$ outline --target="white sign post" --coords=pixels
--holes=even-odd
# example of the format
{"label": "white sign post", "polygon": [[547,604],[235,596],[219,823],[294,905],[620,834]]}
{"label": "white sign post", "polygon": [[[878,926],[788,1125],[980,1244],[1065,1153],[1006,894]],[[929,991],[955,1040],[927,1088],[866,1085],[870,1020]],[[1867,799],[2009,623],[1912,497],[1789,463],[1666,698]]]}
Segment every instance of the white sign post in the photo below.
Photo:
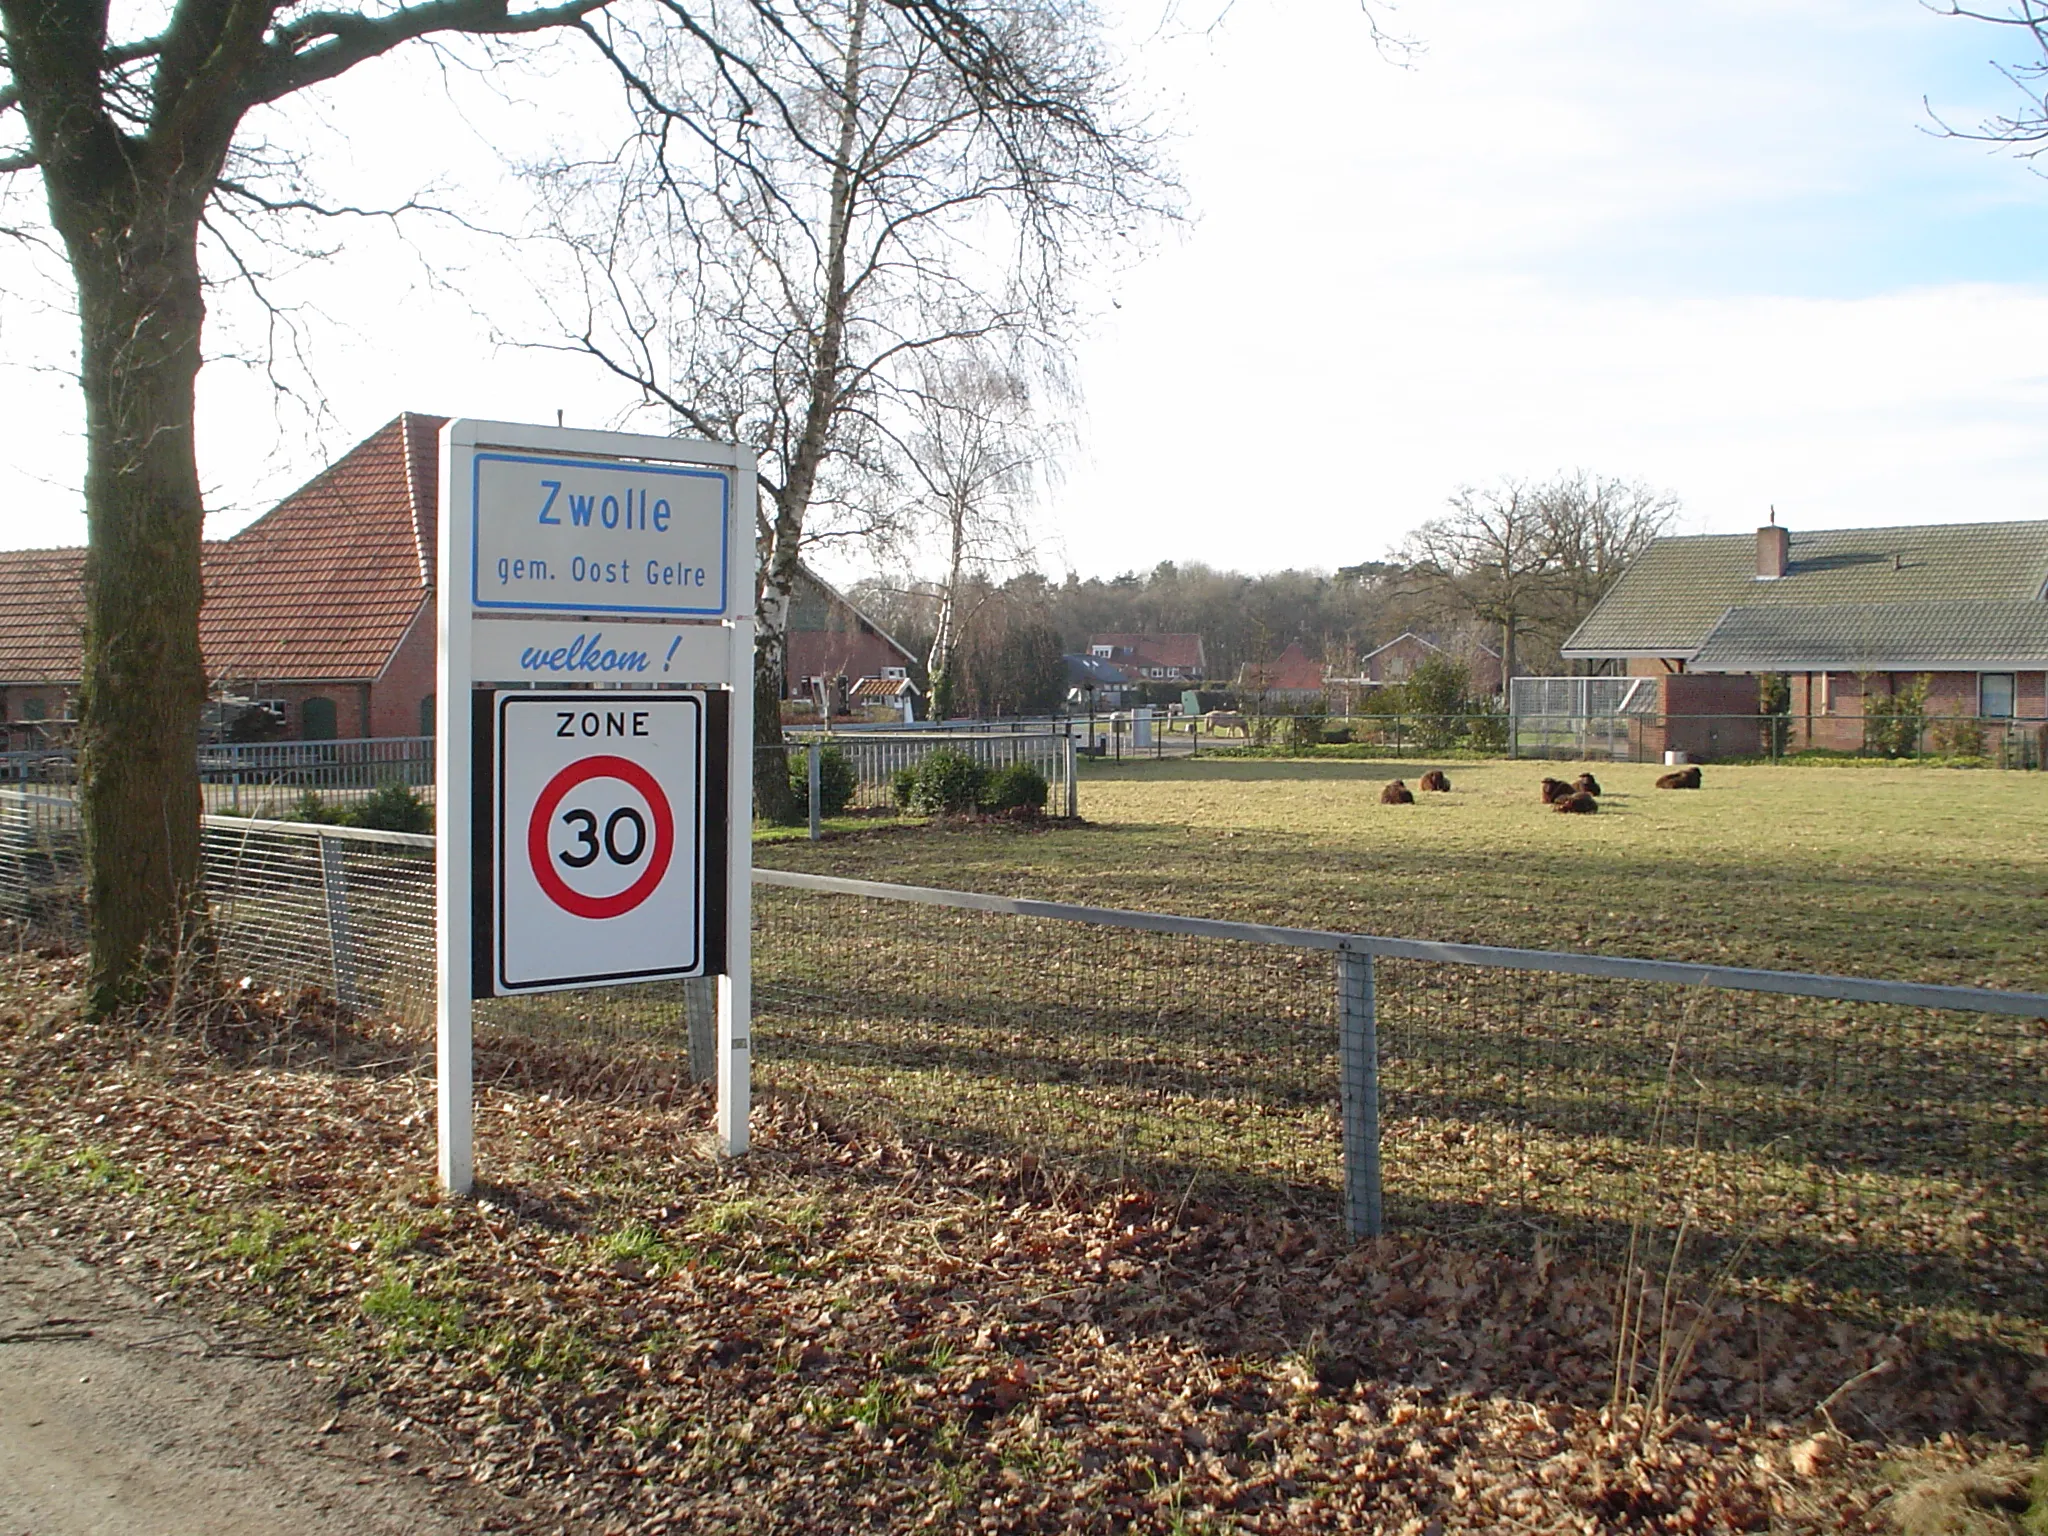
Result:
{"label": "white sign post", "polygon": [[660,438],[457,419],[442,429],[439,523],[437,742],[437,1037],[440,1180],[453,1193],[473,1186],[472,999],[711,974],[719,975],[717,1109],[720,1147],[731,1156],[746,1151],[750,1091],[750,923],[755,485],[752,453],[738,447]]}

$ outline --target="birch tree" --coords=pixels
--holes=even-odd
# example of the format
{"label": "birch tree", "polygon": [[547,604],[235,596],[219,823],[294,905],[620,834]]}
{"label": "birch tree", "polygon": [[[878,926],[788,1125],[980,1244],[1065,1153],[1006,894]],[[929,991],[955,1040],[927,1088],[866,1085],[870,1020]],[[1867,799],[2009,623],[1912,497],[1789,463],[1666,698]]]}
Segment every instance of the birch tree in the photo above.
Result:
{"label": "birch tree", "polygon": [[[1055,364],[1075,327],[1073,278],[1092,252],[1173,206],[1174,193],[1106,55],[1093,11],[1077,0],[992,0],[967,10],[992,50],[972,72],[949,55],[948,38],[880,0],[796,0],[771,19],[750,6],[709,6],[688,24],[615,36],[608,46],[635,89],[637,131],[610,159],[543,170],[554,225],[581,277],[581,308],[561,316],[571,345],[633,383],[682,431],[751,445],[760,459],[761,582],[757,603],[757,740],[779,743],[790,603],[803,550],[820,539],[868,538],[897,496],[890,484],[909,426],[901,395],[925,357],[984,342]],[[756,806],[770,817],[789,813],[787,778],[766,752],[757,755]]]}
{"label": "birch tree", "polygon": [[976,349],[963,355],[928,356],[920,367],[912,407],[914,426],[905,444],[908,465],[921,487],[918,510],[940,537],[945,556],[935,626],[927,663],[931,717],[942,720],[954,714],[959,692],[952,662],[960,641],[968,577],[980,577],[984,583],[999,569],[1027,564],[1031,551],[1026,517],[1045,440],[1036,436],[1029,387],[1023,379]]}

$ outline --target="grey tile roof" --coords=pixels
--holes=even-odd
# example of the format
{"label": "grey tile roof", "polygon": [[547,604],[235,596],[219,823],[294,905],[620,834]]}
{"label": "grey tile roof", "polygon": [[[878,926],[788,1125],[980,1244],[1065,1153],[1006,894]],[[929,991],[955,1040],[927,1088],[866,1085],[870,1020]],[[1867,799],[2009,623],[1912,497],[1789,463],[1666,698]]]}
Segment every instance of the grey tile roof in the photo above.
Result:
{"label": "grey tile roof", "polygon": [[1750,605],[1729,608],[1701,644],[1688,669],[1711,672],[1822,671],[1901,671],[1963,669],[2032,669],[2048,667],[2048,602],[1965,601],[1864,604]]}
{"label": "grey tile roof", "polygon": [[1770,582],[1756,579],[1754,534],[1659,538],[1628,570],[1567,641],[1563,653],[1574,658],[1644,655],[1691,659],[1730,608],[1898,605],[1969,602],[2018,604],[2039,600],[2048,584],[2048,520],[1841,530],[1790,534],[1788,574]]}

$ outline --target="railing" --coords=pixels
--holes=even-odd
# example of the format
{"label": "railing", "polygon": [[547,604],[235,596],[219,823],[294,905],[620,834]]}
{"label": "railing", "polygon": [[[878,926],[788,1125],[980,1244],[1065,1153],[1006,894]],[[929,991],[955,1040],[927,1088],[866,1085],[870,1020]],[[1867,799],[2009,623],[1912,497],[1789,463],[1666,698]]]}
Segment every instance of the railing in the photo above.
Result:
{"label": "railing", "polygon": [[912,771],[935,751],[949,750],[965,754],[987,770],[1022,763],[1044,775],[1050,787],[1049,808],[1055,813],[1072,814],[1075,804],[1074,759],[1067,733],[1046,730],[924,729],[913,731],[876,731],[865,729],[794,735],[785,747],[760,747],[760,752],[784,755],[799,804],[810,805],[813,757],[832,750],[841,756],[854,773],[854,792],[845,809],[873,812],[897,808],[899,775]]}
{"label": "railing", "polygon": [[[1140,1179],[1186,1205],[1252,1199],[1370,1232],[1384,1225],[1509,1247],[1562,1246],[1619,1256],[1652,1238],[1720,1282],[1908,1318],[2048,1321],[2048,994],[1418,940],[1107,909],[763,870],[757,871],[753,1048],[763,1088],[802,1093],[845,1119],[1100,1176]],[[204,827],[207,886],[225,963],[267,985],[320,988],[352,1008],[425,1027],[431,1010],[433,838],[214,817]],[[489,1002],[478,1017],[496,1072],[570,1046],[634,1066],[683,1061],[693,1017],[708,1018],[708,987],[672,985]],[[20,791],[0,795],[0,908],[45,933],[76,923],[76,842],[51,820],[29,817]]]}
{"label": "railing", "polygon": [[[207,809],[241,816],[286,811],[307,792],[345,802],[393,781],[418,788],[433,785],[435,770],[434,739],[430,736],[201,745],[197,750],[197,766]],[[0,753],[0,784],[35,785],[70,794],[78,776],[76,750],[64,749]]]}
{"label": "railing", "polygon": [[1523,757],[1584,758],[1630,762],[1655,762],[1674,751],[1702,761],[1849,758],[1899,760],[1931,759],[2009,769],[2038,769],[2048,765],[2048,722],[2041,719],[1918,715],[1670,714],[1639,712],[1603,715],[1520,715],[1513,720],[1514,754]]}

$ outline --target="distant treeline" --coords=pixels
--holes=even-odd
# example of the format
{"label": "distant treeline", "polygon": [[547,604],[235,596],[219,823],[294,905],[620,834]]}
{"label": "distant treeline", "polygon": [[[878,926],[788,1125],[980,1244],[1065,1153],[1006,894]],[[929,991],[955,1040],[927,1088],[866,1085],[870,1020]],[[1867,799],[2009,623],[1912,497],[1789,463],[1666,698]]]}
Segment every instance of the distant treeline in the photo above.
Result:
{"label": "distant treeline", "polygon": [[[1448,609],[1396,564],[1370,563],[1337,571],[1293,570],[1257,575],[1166,561],[1147,572],[1084,580],[1070,573],[1062,583],[1031,572],[999,584],[979,582],[962,606],[970,631],[978,612],[1017,608],[1042,614],[1069,651],[1085,651],[1092,635],[1111,633],[1190,633],[1202,636],[1211,677],[1234,678],[1241,663],[1269,661],[1295,642],[1314,660],[1342,666],[1406,630],[1447,638],[1473,626],[1464,615]],[[872,577],[853,584],[848,596],[903,644],[924,656],[935,628],[939,594],[928,586]]]}

